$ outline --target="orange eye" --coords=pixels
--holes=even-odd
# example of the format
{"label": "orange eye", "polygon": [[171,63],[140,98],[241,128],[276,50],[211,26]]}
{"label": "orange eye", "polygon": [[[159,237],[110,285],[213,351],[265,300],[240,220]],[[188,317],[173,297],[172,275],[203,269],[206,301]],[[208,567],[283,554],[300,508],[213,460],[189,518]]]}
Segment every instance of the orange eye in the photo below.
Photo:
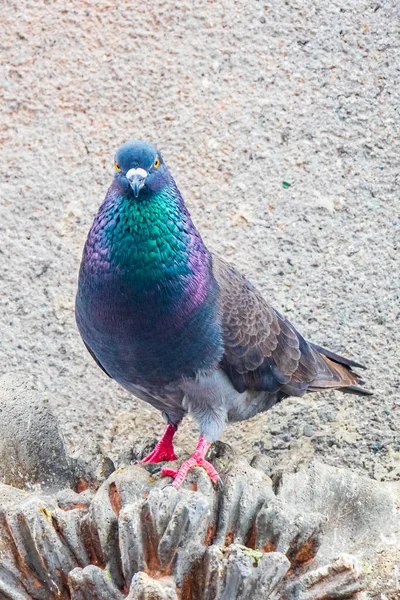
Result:
{"label": "orange eye", "polygon": [[121,172],[122,170],[116,161],[114,163],[114,168],[117,170],[115,171]]}
{"label": "orange eye", "polygon": [[160,164],[160,160],[159,157],[157,157],[154,163],[153,168],[156,169],[158,168]]}

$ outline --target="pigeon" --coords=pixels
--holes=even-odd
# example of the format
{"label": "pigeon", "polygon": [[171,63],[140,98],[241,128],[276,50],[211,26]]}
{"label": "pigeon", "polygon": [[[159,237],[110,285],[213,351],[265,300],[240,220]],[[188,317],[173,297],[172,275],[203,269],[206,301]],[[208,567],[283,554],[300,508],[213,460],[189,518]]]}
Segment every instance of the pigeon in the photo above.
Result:
{"label": "pigeon", "polygon": [[101,369],[129,392],[161,411],[167,425],[163,437],[142,464],[176,461],[173,438],[184,416],[189,413],[199,425],[200,437],[193,455],[176,470],[164,466],[160,473],[173,478],[172,486],[179,488],[190,470],[197,466],[205,470],[214,484],[221,485],[221,480],[215,468],[206,458],[210,445],[218,439],[227,423],[245,420],[269,409],[289,396],[301,397],[306,393],[329,389],[364,395],[370,394],[354,368],[365,368],[360,364],[306,340],[285,317],[267,303],[258,290],[229,263],[209,251],[194,224],[180,192],[159,150],[151,143],[130,139],[117,150],[114,161],[114,178],[89,232],[82,256],[76,300],[76,322],[86,348]]}

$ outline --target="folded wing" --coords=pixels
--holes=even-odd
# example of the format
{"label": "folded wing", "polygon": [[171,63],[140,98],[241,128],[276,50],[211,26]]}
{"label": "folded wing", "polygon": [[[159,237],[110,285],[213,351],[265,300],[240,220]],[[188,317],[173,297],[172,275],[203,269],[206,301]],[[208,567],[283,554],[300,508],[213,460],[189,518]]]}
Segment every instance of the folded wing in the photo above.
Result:
{"label": "folded wing", "polygon": [[213,266],[215,277],[220,287],[222,320],[225,350],[221,365],[228,375],[237,391],[254,390],[273,392],[280,392],[285,395],[301,396],[307,391],[329,388],[363,394],[369,392],[357,387],[363,383],[359,375],[353,371],[351,367],[360,365],[306,341],[289,322],[266,302],[256,288],[226,262],[214,255]]}

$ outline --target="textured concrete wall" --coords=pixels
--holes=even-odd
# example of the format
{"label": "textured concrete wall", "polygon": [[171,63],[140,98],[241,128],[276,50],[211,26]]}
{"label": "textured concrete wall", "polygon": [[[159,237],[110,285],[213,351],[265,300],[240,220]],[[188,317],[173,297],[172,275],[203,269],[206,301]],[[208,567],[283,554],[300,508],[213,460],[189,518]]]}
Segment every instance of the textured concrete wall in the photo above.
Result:
{"label": "textured concrete wall", "polygon": [[91,434],[114,448],[135,429],[146,433],[158,430],[158,416],[128,396],[102,374],[84,350],[74,324],[73,306],[80,256],[90,222],[111,180],[114,148],[131,135],[158,143],[209,246],[239,266],[307,337],[366,362],[371,368],[367,376],[376,394],[371,400],[327,395],[298,402],[288,401],[272,413],[233,428],[228,436],[248,452],[259,439],[274,457],[295,442],[300,451],[315,451],[334,464],[344,463],[380,478],[396,477],[399,370],[399,222],[398,176],[399,128],[399,14],[397,2],[360,0],[307,2],[259,1],[78,1],[8,1],[2,4],[1,17],[4,64],[0,82],[6,110],[2,113],[0,245],[1,362],[3,369],[37,374],[49,392],[49,399],[61,418],[63,429],[71,445],[87,443]]}

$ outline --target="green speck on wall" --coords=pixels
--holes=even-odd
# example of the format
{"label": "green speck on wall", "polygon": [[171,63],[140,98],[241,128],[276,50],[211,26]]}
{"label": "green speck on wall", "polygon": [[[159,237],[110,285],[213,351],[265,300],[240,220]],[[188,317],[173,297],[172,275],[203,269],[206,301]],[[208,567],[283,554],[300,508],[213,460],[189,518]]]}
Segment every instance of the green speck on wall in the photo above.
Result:
{"label": "green speck on wall", "polygon": [[254,550],[249,548],[245,546],[240,545],[241,549],[254,560],[258,563],[262,558],[264,554],[262,551],[258,550]]}
{"label": "green speck on wall", "polygon": [[363,567],[364,574],[367,575],[371,574],[372,570],[372,569],[371,565],[368,562],[364,562]]}

